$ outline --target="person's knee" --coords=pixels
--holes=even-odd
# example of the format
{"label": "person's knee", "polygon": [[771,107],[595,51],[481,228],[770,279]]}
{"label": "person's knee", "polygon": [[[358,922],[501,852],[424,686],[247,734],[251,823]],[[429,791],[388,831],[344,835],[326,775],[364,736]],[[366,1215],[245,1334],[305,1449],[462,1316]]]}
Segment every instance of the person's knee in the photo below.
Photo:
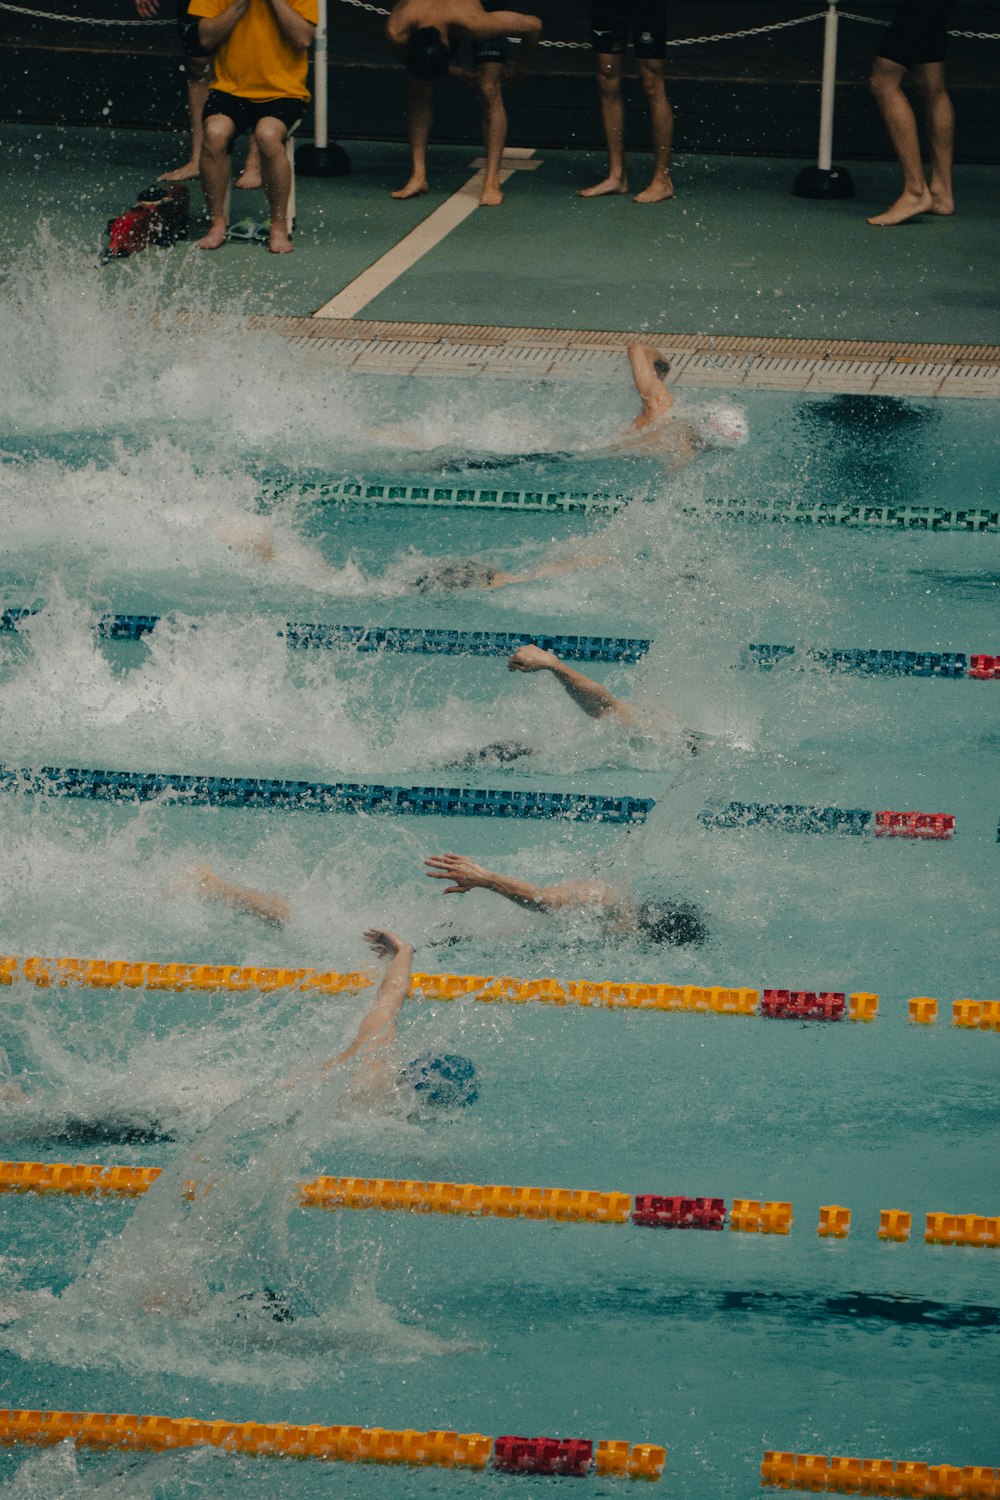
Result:
{"label": "person's knee", "polygon": [[665,93],[665,87],[662,68],[659,64],[649,62],[645,60],[640,60],[638,65],[640,83],[647,96],[652,98]]}
{"label": "person's knee", "polygon": [[279,121],[272,118],[265,118],[257,123],[254,132],[254,138],[263,157],[270,161],[284,155],[288,129]]}
{"label": "person's knee", "polygon": [[617,98],[621,93],[621,73],[618,69],[611,70],[603,68],[599,68],[596,76],[598,92],[601,98],[608,99]]}
{"label": "person's knee", "polygon": [[204,134],[202,150],[210,157],[219,157],[227,155],[231,148],[235,133],[234,123],[225,115],[211,115],[204,121]]}
{"label": "person's knee", "polygon": [[476,87],[483,104],[494,105],[502,99],[502,73],[499,67],[488,67],[476,69],[475,81]]}
{"label": "person's knee", "polygon": [[900,93],[901,89],[902,75],[896,70],[885,67],[877,59],[869,77],[869,89],[871,93],[877,100],[882,101]]}

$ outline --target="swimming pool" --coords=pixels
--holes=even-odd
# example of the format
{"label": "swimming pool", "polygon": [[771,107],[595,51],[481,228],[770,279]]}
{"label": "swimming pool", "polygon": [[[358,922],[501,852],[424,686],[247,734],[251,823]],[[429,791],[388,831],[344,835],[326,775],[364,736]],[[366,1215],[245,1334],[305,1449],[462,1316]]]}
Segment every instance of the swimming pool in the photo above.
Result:
{"label": "swimming pool", "polygon": [[[4,1157],[169,1165],[161,1184],[138,1203],[4,1195],[4,1384],[12,1405],[647,1440],[667,1446],[667,1485],[693,1499],[755,1493],[764,1447],[983,1464],[991,1459],[994,1266],[989,1250],[926,1247],[919,1233],[925,1211],[995,1211],[993,1035],[905,1023],[909,995],[990,997],[994,937],[996,685],[752,666],[749,644],[995,652],[996,536],[829,530],[720,521],[711,500],[746,494],[896,497],[908,504],[989,502],[997,441],[989,403],[883,404],[752,395],[749,448],[705,456],[680,476],[575,450],[628,420],[628,387],[332,376],[319,359],[233,325],[157,332],[135,316],[141,289],[112,292],[63,268],[62,279],[5,325],[4,604],[42,608],[17,636],[0,636],[3,763],[627,794],[657,798],[647,823],[631,829],[562,821],[355,817],[3,798],[4,951],[356,969],[363,926],[389,921],[419,942],[422,969],[880,992],[876,1026],[783,1024],[733,1017],[414,1001],[405,1012],[405,1047],[468,1052],[481,1069],[481,1105],[458,1124],[379,1120],[274,1088],[305,1056],[328,1057],[350,1036],[361,1000],[11,988],[1,1042],[28,1098],[0,1114]],[[791,1237],[293,1209],[289,1184],[319,1172],[791,1200]],[[633,701],[666,708],[713,741],[702,756],[596,729],[549,680],[508,676],[503,659],[290,651],[277,632],[286,620],[650,637],[639,665],[584,668]],[[0,1458],[5,1493],[163,1495],[464,1494],[500,1477],[255,1461],[207,1451],[126,1458],[12,1450]],[[448,848],[541,881],[590,870],[699,903],[711,926],[706,945],[660,952],[578,923],[550,924],[485,897],[445,898],[422,876],[422,857]],[[469,475],[510,472],[519,488],[614,489],[639,498],[611,516],[326,506],[297,491],[321,474]],[[955,839],[936,842],[704,828],[697,813],[732,800],[954,813]],[[436,557],[474,557],[517,572],[582,540],[607,560],[592,568],[501,590],[416,595],[411,582]],[[290,896],[293,922],[273,930],[166,888],[198,861]],[[104,610],[167,615],[144,643],[100,642],[91,625]],[[499,738],[540,752],[511,764],[454,765]],[[876,1242],[880,1208],[914,1212],[910,1244]],[[848,1241],[816,1238],[819,1204],[853,1208]],[[280,1322],[239,1296],[269,1286],[288,1296],[294,1318]],[[220,1185],[203,1203],[177,1208],[179,1183],[200,1173]],[[269,563],[233,544],[263,527],[276,555]],[[365,434],[395,424],[424,447]]]}

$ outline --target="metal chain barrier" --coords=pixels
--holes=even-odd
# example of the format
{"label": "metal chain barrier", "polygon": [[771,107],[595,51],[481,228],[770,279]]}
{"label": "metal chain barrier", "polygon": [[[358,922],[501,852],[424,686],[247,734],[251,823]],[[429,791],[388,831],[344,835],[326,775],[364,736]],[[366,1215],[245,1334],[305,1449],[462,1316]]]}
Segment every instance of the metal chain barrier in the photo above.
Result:
{"label": "metal chain barrier", "polygon": [[[140,26],[174,26],[174,21],[169,19],[117,18],[112,19],[65,15],[35,10],[0,0],[0,10],[34,19],[101,27]],[[667,47],[680,47],[749,38],[771,33],[823,19],[826,12],[815,12],[807,15],[756,27],[708,35],[669,40]],[[540,42],[542,47],[563,50],[590,50],[590,43],[552,39]],[[341,0],[346,4],[378,16],[387,17],[390,13],[388,9],[365,0]],[[1000,33],[965,31],[949,31],[948,36],[975,40],[1000,40]],[[885,20],[839,10],[840,18],[884,28]]]}

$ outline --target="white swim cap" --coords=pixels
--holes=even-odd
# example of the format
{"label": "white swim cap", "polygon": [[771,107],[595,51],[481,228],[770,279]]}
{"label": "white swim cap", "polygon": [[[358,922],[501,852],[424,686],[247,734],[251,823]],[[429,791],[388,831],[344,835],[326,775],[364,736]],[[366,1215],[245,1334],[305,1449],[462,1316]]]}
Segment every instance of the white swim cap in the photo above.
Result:
{"label": "white swim cap", "polygon": [[702,417],[700,428],[703,439],[711,447],[741,447],[749,441],[749,429],[746,413],[741,409],[733,406],[717,405],[706,409]]}

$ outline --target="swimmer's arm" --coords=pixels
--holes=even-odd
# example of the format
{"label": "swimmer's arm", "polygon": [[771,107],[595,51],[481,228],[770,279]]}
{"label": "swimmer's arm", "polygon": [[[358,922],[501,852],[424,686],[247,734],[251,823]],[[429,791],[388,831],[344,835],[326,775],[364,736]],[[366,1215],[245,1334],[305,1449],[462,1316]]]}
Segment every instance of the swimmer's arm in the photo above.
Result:
{"label": "swimmer's arm", "polygon": [[[224,10],[213,15],[201,16],[198,23],[198,39],[202,47],[211,52],[215,51],[232,33],[249,8],[250,0],[232,0],[231,4]],[[193,17],[198,17],[200,6],[205,0],[189,0],[189,14]]]}
{"label": "swimmer's arm", "polygon": [[643,411],[639,420],[655,415],[667,414],[673,407],[673,398],[655,369],[655,361],[661,357],[654,346],[636,340],[628,347],[628,356],[636,391],[643,403]]}
{"label": "swimmer's arm", "polygon": [[494,588],[534,581],[540,579],[559,576],[572,572],[600,565],[610,560],[608,555],[578,555],[543,564],[525,572],[515,574],[497,570],[488,586]]}
{"label": "swimmer's arm", "polygon": [[278,893],[261,891],[222,879],[209,865],[195,867],[177,884],[210,901],[219,902],[238,912],[254,916],[274,926],[282,926],[291,919],[290,903]]}
{"label": "swimmer's arm", "polygon": [[398,1014],[410,990],[412,964],[414,949],[390,931],[371,928],[364,933],[365,939],[380,956],[390,956],[390,962],[380,984],[375,1000],[363,1019],[353,1043],[341,1053],[322,1064],[320,1072],[327,1072],[358,1054],[370,1054],[391,1044],[395,1039]]}
{"label": "swimmer's arm", "polygon": [[525,47],[533,52],[542,35],[543,25],[539,17],[510,10],[494,10],[486,13],[478,3],[469,6],[469,19],[464,17],[460,23],[476,41],[509,36],[520,38]]}
{"label": "swimmer's arm", "polygon": [[287,44],[293,48],[305,51],[311,46],[316,28],[314,24],[301,15],[288,0],[268,0],[278,28]]}
{"label": "swimmer's arm", "polygon": [[465,894],[474,889],[490,890],[519,905],[536,910],[545,904],[542,897],[543,888],[529,882],[490,871],[466,857],[451,852],[425,859],[428,878],[453,881],[451,885],[444,887],[444,894]]}
{"label": "swimmer's arm", "polygon": [[420,435],[398,426],[366,428],[366,435],[372,440],[390,445],[400,445],[409,448],[425,449],[430,446]]}
{"label": "swimmer's arm", "polygon": [[590,717],[597,719],[610,715],[629,727],[635,723],[636,715],[633,708],[600,684],[562,662],[555,653],[530,645],[518,648],[509,659],[508,668],[512,671],[531,672],[547,670],[559,681],[574,703]]}

